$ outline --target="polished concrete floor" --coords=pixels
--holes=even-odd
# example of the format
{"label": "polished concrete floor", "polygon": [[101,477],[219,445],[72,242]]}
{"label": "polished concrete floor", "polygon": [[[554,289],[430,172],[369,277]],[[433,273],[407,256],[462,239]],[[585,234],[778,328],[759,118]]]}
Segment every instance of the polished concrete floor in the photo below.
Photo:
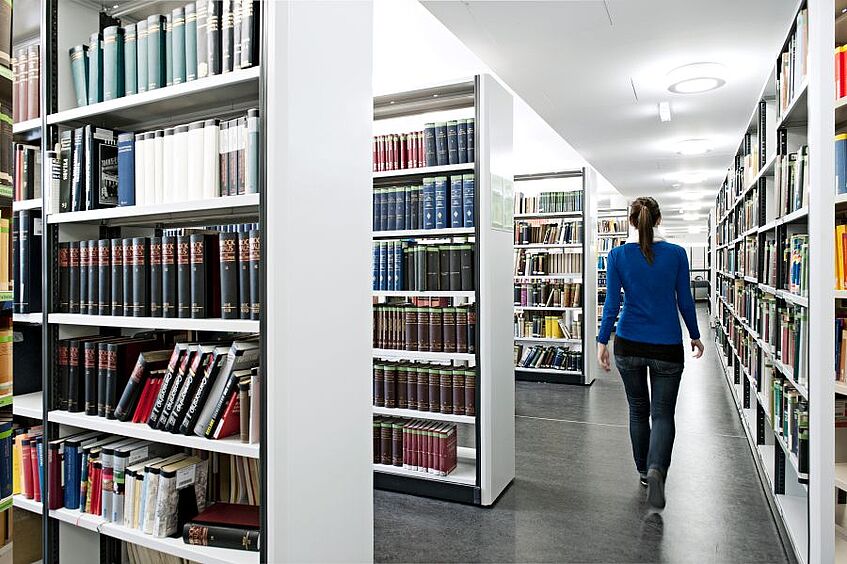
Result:
{"label": "polished concrete floor", "polygon": [[[627,403],[617,372],[602,375],[590,388],[517,382],[516,390],[516,479],[493,508],[481,508],[386,492],[375,491],[375,561],[387,562],[793,562],[783,548],[764,495],[711,339],[705,339],[708,353],[701,360],[688,359],[677,409],[677,435],[667,490],[668,506],[661,512],[649,511],[631,457],[627,426]],[[708,326],[704,310],[700,312],[701,331]]]}

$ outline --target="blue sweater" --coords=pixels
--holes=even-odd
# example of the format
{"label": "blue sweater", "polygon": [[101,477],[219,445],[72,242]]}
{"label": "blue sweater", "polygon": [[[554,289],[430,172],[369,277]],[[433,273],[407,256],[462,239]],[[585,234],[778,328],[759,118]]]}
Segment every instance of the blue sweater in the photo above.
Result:
{"label": "blue sweater", "polygon": [[609,254],[607,260],[607,289],[601,325],[597,339],[599,343],[607,344],[620,308],[620,291],[622,286],[625,292],[625,302],[618,323],[616,334],[628,340],[653,344],[682,344],[682,336],[677,308],[681,314],[691,339],[700,339],[693,299],[691,295],[688,262],[685,250],[681,246],[661,241],[653,243],[654,261],[652,265],[648,264],[638,244],[630,243],[614,248]]}

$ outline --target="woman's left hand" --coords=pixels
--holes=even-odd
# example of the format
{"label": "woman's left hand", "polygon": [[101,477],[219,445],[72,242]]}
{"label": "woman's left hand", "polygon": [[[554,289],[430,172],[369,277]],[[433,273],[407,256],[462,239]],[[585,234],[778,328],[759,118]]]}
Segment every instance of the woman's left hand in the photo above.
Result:
{"label": "woman's left hand", "polygon": [[610,366],[609,352],[606,344],[598,343],[597,347],[597,358],[598,362],[603,369],[608,372],[610,371],[611,365]]}
{"label": "woman's left hand", "polygon": [[694,358],[699,358],[703,356],[704,352],[704,345],[700,339],[693,339],[691,342],[691,347],[694,352]]}

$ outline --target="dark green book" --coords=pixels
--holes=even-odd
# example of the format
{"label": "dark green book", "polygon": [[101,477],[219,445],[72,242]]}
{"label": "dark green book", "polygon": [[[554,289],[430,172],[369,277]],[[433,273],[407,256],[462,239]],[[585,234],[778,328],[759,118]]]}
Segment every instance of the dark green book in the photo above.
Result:
{"label": "dark green book", "polygon": [[171,51],[173,71],[172,76],[173,84],[180,84],[186,82],[186,39],[185,12],[184,8],[175,8],[172,13],[172,49]]}
{"label": "dark green book", "polygon": [[240,54],[241,58],[239,64],[240,68],[246,68],[254,66],[258,63],[258,3],[251,0],[242,0],[243,4],[241,23],[241,45]]}
{"label": "dark green book", "polygon": [[89,63],[88,52],[88,45],[77,45],[70,49],[69,52],[71,63],[71,71],[76,97],[77,106],[83,106],[88,104],[88,67]]}
{"label": "dark green book", "polygon": [[189,3],[184,7],[185,17],[185,60],[186,80],[191,81],[197,79],[197,25],[195,7],[195,3]]}
{"label": "dark green book", "polygon": [[125,30],[117,26],[111,26],[103,29],[103,101],[123,97],[125,93],[124,62],[124,54]]}
{"label": "dark green book", "polygon": [[166,50],[165,45],[165,39],[166,19],[163,15],[152,15],[147,18],[147,68],[148,74],[147,89],[151,90],[164,87],[166,83],[166,66],[164,58]]}
{"label": "dark green book", "polygon": [[102,37],[99,32],[90,35],[88,53],[89,57],[88,76],[88,104],[98,103],[103,101],[103,69],[102,46]]}
{"label": "dark green book", "polygon": [[147,59],[148,55],[147,40],[147,20],[137,21],[136,28],[137,43],[136,52],[137,52],[136,63],[137,78],[136,83],[138,93],[142,93],[147,91],[148,79],[148,68]]}
{"label": "dark green book", "polygon": [[165,48],[164,52],[165,70],[165,86],[171,86],[173,83],[173,70],[174,66],[173,59],[173,26],[172,13],[165,14]]}
{"label": "dark green book", "polygon": [[208,0],[198,0],[195,5],[196,7],[196,61],[197,65],[196,74],[197,78],[203,78],[209,75],[208,58],[207,16],[208,12]]}
{"label": "dark green book", "polygon": [[136,24],[129,24],[124,29],[124,95],[132,95],[138,92],[137,79],[137,68],[136,64],[137,58],[137,45]]}
{"label": "dark green book", "polygon": [[217,0],[209,0],[207,7],[206,21],[207,51],[207,55],[208,75],[221,74],[221,44],[222,2]]}
{"label": "dark green book", "polygon": [[222,3],[220,24],[221,32],[221,72],[226,73],[233,70],[233,44],[234,40],[233,31],[233,10],[234,4],[233,0],[223,0]]}

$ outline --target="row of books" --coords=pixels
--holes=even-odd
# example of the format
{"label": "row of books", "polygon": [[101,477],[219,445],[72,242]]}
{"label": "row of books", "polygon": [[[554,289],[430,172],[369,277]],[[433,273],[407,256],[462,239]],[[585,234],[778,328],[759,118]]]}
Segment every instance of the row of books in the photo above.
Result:
{"label": "row of books", "polygon": [[809,288],[809,234],[792,234],[787,236],[783,244],[782,272],[783,274],[782,287],[792,293],[802,296],[808,296]]}
{"label": "row of books", "polygon": [[778,324],[779,317],[777,311],[776,297],[772,294],[763,291],[760,293],[759,308],[759,324],[753,327],[758,331],[761,340],[768,344],[771,350],[775,350],[777,337],[779,331]]}
{"label": "row of books", "polygon": [[552,369],[566,371],[582,371],[583,367],[582,352],[568,347],[535,345],[527,346],[515,344],[515,354],[516,368],[535,368]]}
{"label": "row of books", "polygon": [[38,198],[42,198],[41,171],[41,154],[39,146],[16,143],[14,147],[14,163],[13,196],[16,201]]}
{"label": "row of books", "polygon": [[375,188],[373,192],[373,231],[382,231],[436,229],[474,227],[475,211],[475,184],[474,173],[449,176],[429,177],[422,179],[422,185],[396,186],[380,188]]}
{"label": "row of books", "polygon": [[776,88],[775,92],[778,105],[778,116],[782,116],[792,102],[799,93],[808,75],[808,47],[809,27],[808,8],[803,8],[798,14],[789,41],[777,62]]}
{"label": "row of books", "polygon": [[583,207],[584,195],[582,191],[575,191],[565,192],[557,191],[555,192],[541,192],[536,195],[531,195],[520,192],[515,193],[514,215],[522,214],[576,212],[582,211]]}
{"label": "row of books", "polygon": [[537,244],[582,244],[584,231],[582,221],[565,219],[558,220],[530,219],[515,222],[515,236],[514,241],[516,245]]}
{"label": "row of books", "polygon": [[[23,210],[13,214],[12,231],[13,262],[11,276],[13,283],[13,308],[15,313],[31,313],[40,312],[42,308],[41,289],[42,279],[41,274],[42,238],[43,224],[40,210]],[[9,280],[8,257],[7,253],[0,253],[0,280]],[[8,250],[8,220],[0,219],[0,245],[5,244]]]}
{"label": "row of books", "polygon": [[514,272],[515,276],[547,275],[554,274],[581,274],[583,258],[581,253],[566,253],[556,249],[546,250],[537,250],[516,249],[514,261],[515,268]]}
{"label": "row of books", "polygon": [[581,339],[581,314],[577,312],[564,312],[560,315],[551,315],[538,312],[527,311],[514,313],[514,337],[527,337],[557,339]]}
{"label": "row of books", "polygon": [[415,299],[410,303],[388,304],[373,304],[373,344],[374,348],[413,351],[475,353],[477,326],[475,305],[462,305],[454,307],[440,305],[436,306],[424,306],[415,304],[428,301],[446,302],[446,299]]}
{"label": "row of books", "polygon": [[582,299],[582,284],[577,282],[539,282],[535,283],[514,283],[514,305],[528,307],[581,307]]}
{"label": "row of books", "polygon": [[808,357],[809,335],[808,316],[805,308],[789,305],[777,308],[777,319],[778,327],[776,357],[791,371],[795,382],[803,386],[808,386]]}
{"label": "row of books", "polygon": [[390,408],[407,409],[448,414],[473,416],[476,412],[476,373],[475,368],[444,365],[390,362],[380,362],[373,365],[373,401],[375,406]]}
{"label": "row of books", "polygon": [[447,121],[426,123],[424,130],[405,133],[379,135],[373,137],[373,171],[387,171],[456,164],[469,164],[475,161],[475,118],[467,118]]}
{"label": "row of books", "polygon": [[597,252],[609,252],[614,248],[621,245],[625,244],[625,237],[602,237],[597,239]]}
{"label": "row of books", "polygon": [[154,14],[139,22],[122,27],[113,25],[91,35],[87,44],[73,46],[69,51],[71,72],[78,106],[101,102],[253,66],[258,64],[259,40],[259,3],[248,0],[197,0],[164,15]]}
{"label": "row of books", "polygon": [[143,237],[106,239],[59,243],[59,311],[84,314],[145,317],[190,318],[258,319],[260,314],[259,264],[260,260],[260,233],[257,224],[244,224],[221,232],[206,230],[184,230],[179,235],[166,234],[161,237]]}
{"label": "row of books", "polygon": [[838,224],[835,228],[835,257],[836,279],[835,290],[843,290],[847,289],[847,224]]}
{"label": "row of books", "polygon": [[745,197],[741,211],[738,215],[739,228],[738,232],[745,232],[751,229],[759,226],[759,191],[758,187],[754,187]]}
{"label": "row of books", "polygon": [[457,428],[455,424],[412,419],[373,417],[373,458],[374,464],[390,465],[410,470],[441,476],[448,476],[457,467]]}
{"label": "row of books", "polygon": [[469,291],[475,289],[475,245],[457,239],[455,243],[441,244],[434,242],[408,241],[379,241],[373,243],[373,258],[372,262],[373,282],[373,290],[378,291],[396,290],[427,291]]}
{"label": "row of books", "polygon": [[13,78],[13,88],[12,92],[13,106],[13,119],[16,123],[40,117],[40,45],[36,43],[27,46],[19,47],[14,50],[15,55],[11,60],[11,67]]}
{"label": "row of books", "polygon": [[143,333],[134,337],[113,337],[93,336],[65,339],[58,341],[59,409],[128,422],[146,423],[149,427],[171,433],[218,439],[236,435],[244,442],[255,443],[259,441],[259,373],[258,368],[259,346],[256,338],[247,337],[234,341],[226,339],[201,343],[186,341],[180,333]]}
{"label": "row of books", "polygon": [[[809,185],[810,177],[808,169],[809,163],[808,146],[804,145],[795,152],[777,155],[775,166],[775,184],[778,196],[780,216],[785,215],[807,206],[809,202]],[[780,130],[783,135],[784,130]]]}
{"label": "row of books", "polygon": [[59,212],[80,211],[119,206],[146,205],[191,201],[243,194],[258,193],[259,173],[259,110],[250,109],[246,116],[226,121],[210,119],[144,133],[122,133],[88,125],[62,133],[54,151],[49,153],[52,168],[54,208]]}
{"label": "row of books", "polygon": [[786,444],[790,452],[797,456],[798,468],[798,481],[802,483],[808,482],[809,460],[809,416],[808,403],[787,379],[774,375],[773,383],[771,413],[771,422],[776,433]]}
{"label": "row of books", "polygon": [[598,233],[604,234],[605,233],[615,233],[613,234],[628,233],[629,223],[627,216],[621,216],[623,217],[607,218],[602,218],[597,220],[597,225]]}
{"label": "row of books", "polygon": [[758,238],[756,234],[745,238],[743,252],[739,253],[739,271],[745,276],[750,276],[756,278],[758,275]]}

